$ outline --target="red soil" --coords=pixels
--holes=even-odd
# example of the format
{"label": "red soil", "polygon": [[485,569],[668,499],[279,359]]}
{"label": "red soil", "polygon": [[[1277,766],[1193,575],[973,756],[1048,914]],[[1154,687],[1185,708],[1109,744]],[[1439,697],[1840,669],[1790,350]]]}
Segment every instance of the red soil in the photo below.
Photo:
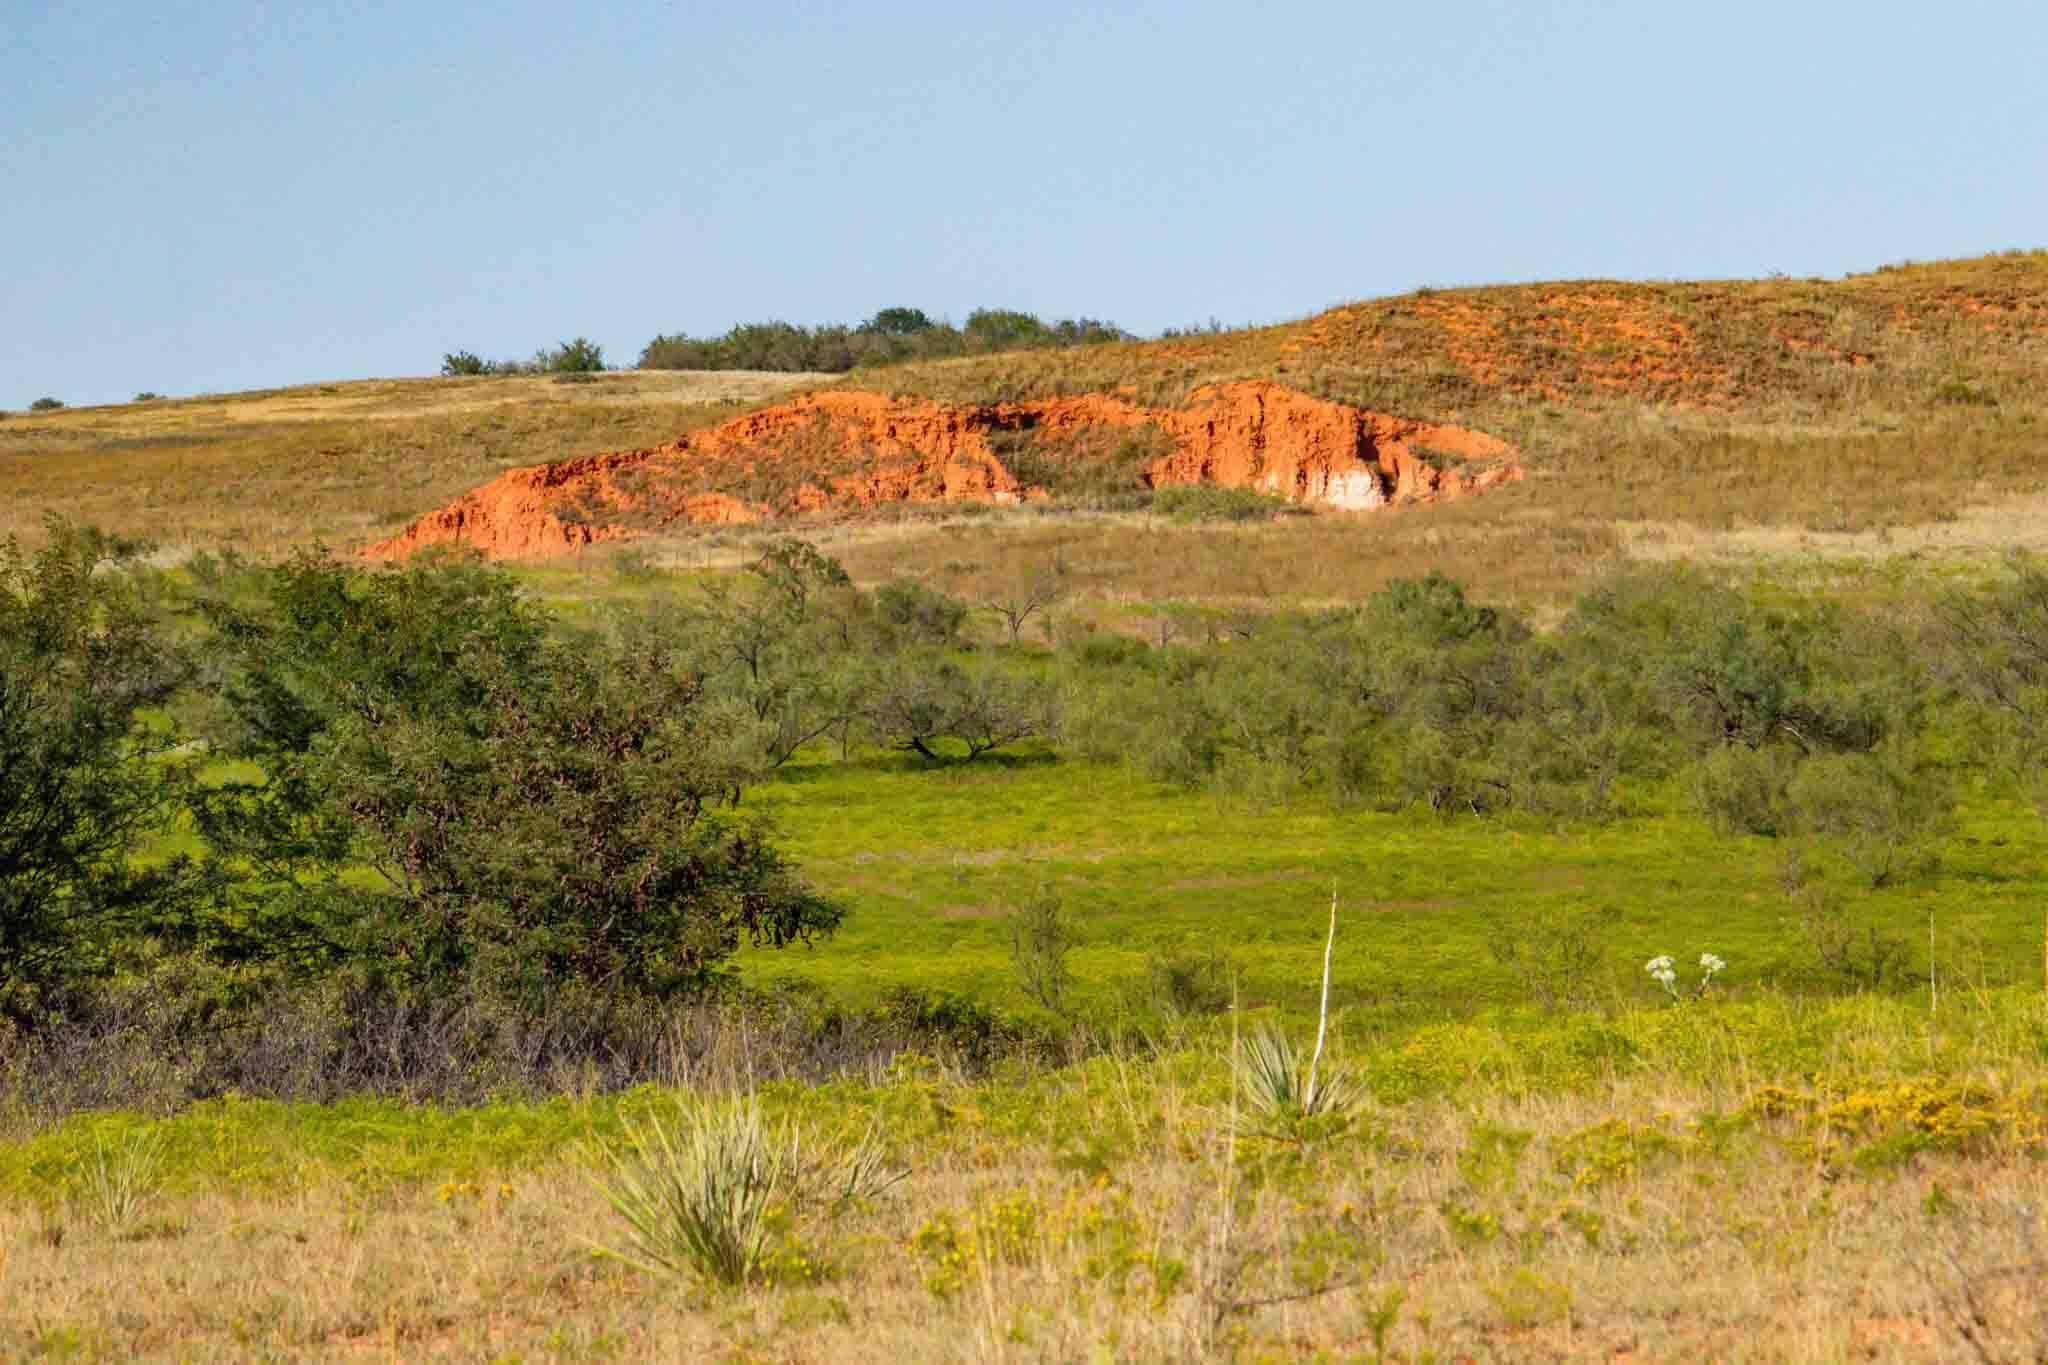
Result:
{"label": "red soil", "polygon": [[1152,426],[1172,444],[1146,471],[1152,486],[1201,483],[1260,490],[1298,503],[1351,510],[1461,496],[1523,477],[1510,445],[1484,433],[1350,408],[1263,381],[1198,389],[1184,409],[1156,409],[1102,394],[1024,403],[953,405],[831,390],[758,411],[663,446],[512,470],[363,553],[392,559],[429,545],[468,545],[494,558],[543,558],[669,525],[755,522],[796,512],[863,509],[891,501],[1015,503],[1044,493],[1019,481],[999,458],[991,434],[1031,432],[1053,450],[1061,437]]}

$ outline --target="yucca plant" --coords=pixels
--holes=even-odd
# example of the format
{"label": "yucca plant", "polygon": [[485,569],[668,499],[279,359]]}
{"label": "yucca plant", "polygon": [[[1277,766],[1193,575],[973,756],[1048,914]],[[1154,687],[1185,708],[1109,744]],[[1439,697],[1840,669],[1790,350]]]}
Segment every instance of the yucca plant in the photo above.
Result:
{"label": "yucca plant", "polygon": [[1350,1075],[1334,1069],[1323,1075],[1315,1058],[1305,1068],[1291,1040],[1279,1030],[1267,1024],[1242,1041],[1238,1058],[1239,1084],[1251,1127],[1263,1129],[1277,1125],[1290,1126],[1296,1121],[1348,1113],[1356,1105],[1357,1089]]}
{"label": "yucca plant", "polygon": [[792,1125],[769,1126],[756,1099],[701,1107],[684,1115],[679,1132],[651,1117],[644,1126],[627,1125],[624,1144],[602,1158],[608,1172],[597,1181],[610,1206],[628,1223],[629,1249],[600,1248],[604,1253],[652,1273],[691,1274],[733,1288],[760,1279],[783,1215],[824,1206],[832,1210],[884,1191],[908,1173],[889,1170],[872,1133],[850,1148],[806,1160],[798,1130]]}
{"label": "yucca plant", "polygon": [[1357,1105],[1360,1093],[1354,1077],[1333,1065],[1326,1072],[1322,1064],[1327,1034],[1329,995],[1338,899],[1333,887],[1324,961],[1317,1037],[1314,1051],[1304,1068],[1291,1038],[1268,1023],[1234,1046],[1235,1085],[1245,1107],[1235,1118],[1239,1131],[1251,1137],[1294,1138],[1301,1136],[1304,1125],[1316,1120],[1326,1124],[1346,1120]]}
{"label": "yucca plant", "polygon": [[164,1139],[158,1130],[142,1130],[131,1133],[119,1143],[110,1145],[104,1136],[97,1140],[94,1160],[85,1168],[80,1200],[90,1218],[113,1236],[128,1230],[157,1189],[164,1155]]}
{"label": "yucca plant", "polygon": [[609,1204],[630,1226],[629,1250],[606,1252],[652,1273],[698,1274],[721,1285],[739,1286],[756,1277],[768,1250],[774,1209],[794,1177],[794,1142],[785,1144],[765,1126],[756,1103],[749,1102],[701,1110],[687,1119],[679,1136],[653,1116],[643,1126],[627,1125],[623,1148],[609,1156],[609,1177],[598,1182]]}

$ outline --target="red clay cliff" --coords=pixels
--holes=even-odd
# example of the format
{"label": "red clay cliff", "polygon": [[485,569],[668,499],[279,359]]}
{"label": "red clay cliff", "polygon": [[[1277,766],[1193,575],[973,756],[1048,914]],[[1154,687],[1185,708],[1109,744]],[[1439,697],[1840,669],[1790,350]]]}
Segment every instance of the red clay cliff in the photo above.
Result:
{"label": "red clay cliff", "polygon": [[759,410],[660,447],[570,459],[508,472],[363,553],[391,559],[430,545],[468,545],[493,558],[544,558],[674,525],[758,522],[795,513],[861,509],[901,501],[1011,503],[1045,494],[1006,468],[991,437],[1020,432],[1056,451],[1064,438],[1151,427],[1164,448],[1143,472],[1150,487],[1202,483],[1257,490],[1308,506],[1352,510],[1462,496],[1522,477],[1510,445],[1484,433],[1356,409],[1260,380],[1199,389],[1184,409],[1156,409],[1100,394],[1022,403],[951,405],[834,389]]}

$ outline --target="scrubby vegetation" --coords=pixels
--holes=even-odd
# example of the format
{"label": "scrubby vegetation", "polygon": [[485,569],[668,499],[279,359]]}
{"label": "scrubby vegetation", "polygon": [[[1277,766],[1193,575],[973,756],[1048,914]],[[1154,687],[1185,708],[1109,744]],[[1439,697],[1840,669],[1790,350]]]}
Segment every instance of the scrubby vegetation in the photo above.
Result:
{"label": "scrubby vegetation", "polygon": [[[413,1354],[600,1350],[691,1355],[741,1339],[764,1350],[970,1358],[1010,1349],[1065,1355],[1111,1339],[1139,1358],[1233,1357],[1355,1338],[1391,1359],[1626,1346],[1652,1358],[1767,1350],[2029,1348],[2039,1330],[2013,1268],[2040,1254],[2029,1164],[2042,1147],[2038,822],[2021,804],[2038,769],[2037,622],[2048,566],[2018,559],[1992,578],[1866,608],[1744,590],[1683,568],[1619,570],[1541,627],[1437,574],[1397,582],[1358,606],[1304,614],[1184,613],[1163,641],[1024,619],[908,581],[863,590],[814,545],[776,541],[741,574],[697,580],[639,567],[613,603],[550,611],[506,572],[459,560],[364,571],[312,556],[150,568],[133,546],[61,525],[5,562],[5,802],[11,982],[0,1048],[0,1232],[38,1310],[0,1325],[8,1351],[317,1352],[393,1330]],[[321,1288],[247,1236],[188,1295],[189,1239],[233,1223],[365,1267]],[[460,1245],[474,1276],[415,1303],[389,1289],[398,1265],[448,1265]],[[135,1312],[95,1308],[117,1244]],[[1796,1332],[1771,1306],[1791,1291],[1810,1306]],[[1017,594],[1059,600],[1055,565]],[[990,713],[1024,718],[993,747]],[[1732,1181],[1755,1217],[1725,1216]]]}
{"label": "scrubby vegetation", "polygon": [[[2042,473],[2035,256],[1899,270],[1844,283],[1448,291],[1345,308],[1298,325],[891,370],[904,390],[983,399],[1125,386],[1167,400],[1206,380],[1260,375],[1379,408],[1466,421],[1525,443],[1532,478],[1495,498],[1408,514],[1309,518],[1213,489],[1150,497],[1108,474],[1046,506],[860,527],[717,529],[516,572],[453,560],[374,570],[291,552],[402,465],[412,511],[504,464],[663,439],[730,409],[679,410],[656,372],[384,386],[10,420],[0,459],[21,535],[0,570],[0,1356],[200,1359],[361,1354],[414,1358],[1199,1359],[2040,1359],[2043,1221],[2048,563],[1982,551],[2027,540]],[[61,504],[219,551],[175,557],[22,512]]]}
{"label": "scrubby vegetation", "polygon": [[[662,590],[571,623],[542,608],[503,571],[457,560],[369,571],[306,555],[267,565],[206,556],[173,577],[138,565],[132,546],[59,525],[41,552],[8,551],[5,826],[7,1008],[27,1044],[82,1027],[145,979],[158,1000],[201,992],[205,1027],[224,1037],[298,995],[358,1027],[439,1029],[459,1015],[526,1035],[566,1000],[631,1034],[636,1010],[706,997],[744,945],[805,944],[835,931],[845,906],[804,883],[766,816],[835,764],[853,773],[899,750],[937,779],[1013,756],[1279,810],[1301,808],[1580,831],[1680,811],[1723,838],[1776,844],[1812,960],[1776,984],[1803,990],[1820,975],[1884,986],[1902,953],[1843,922],[1842,898],[1921,883],[1940,868],[1961,791],[2033,793],[2044,730],[2038,621],[2048,567],[2019,559],[1996,582],[1950,590],[1916,611],[1762,599],[1681,568],[1619,569],[1545,630],[1435,574],[1396,582],[1358,607],[1282,616],[1169,611],[1141,638],[1057,625],[1049,648],[1024,637],[1029,606],[1056,600],[1056,567],[979,606],[907,580],[865,591],[807,542],[777,541],[743,574]],[[1073,1015],[1057,911],[1042,910],[1020,978],[1048,1012]],[[1169,997],[1196,992],[1185,967],[1158,966]]]}
{"label": "scrubby vegetation", "polygon": [[530,361],[508,360],[488,361],[471,351],[461,350],[443,355],[440,372],[443,377],[509,376],[539,374],[576,375],[598,373],[605,370],[602,348],[586,338],[580,337],[537,351]]}
{"label": "scrubby vegetation", "polygon": [[885,308],[860,325],[798,326],[780,320],[736,325],[719,338],[692,338],[682,334],[658,336],[643,347],[638,364],[641,369],[736,370],[836,373],[919,360],[1031,350],[1070,348],[1132,338],[1112,324],[1088,318],[1046,321],[1017,310],[981,309],[971,312],[962,326],[932,319],[918,308]]}

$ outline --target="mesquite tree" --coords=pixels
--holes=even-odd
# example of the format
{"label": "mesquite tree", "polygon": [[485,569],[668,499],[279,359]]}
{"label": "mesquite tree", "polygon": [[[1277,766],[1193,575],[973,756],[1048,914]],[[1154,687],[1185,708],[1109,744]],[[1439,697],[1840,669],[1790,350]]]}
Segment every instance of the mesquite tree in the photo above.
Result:
{"label": "mesquite tree", "polygon": [[141,866],[136,857],[167,824],[185,771],[172,731],[153,712],[178,686],[183,661],[155,626],[133,570],[139,546],[52,521],[46,546],[30,555],[12,537],[0,546],[0,1012],[29,1006],[36,988],[103,974],[189,891],[188,865],[178,860]]}
{"label": "mesquite tree", "polygon": [[700,987],[743,942],[783,945],[832,931],[840,912],[808,889],[758,828],[737,820],[728,808],[749,775],[706,710],[701,682],[661,629],[624,629],[614,638],[571,638],[497,570],[451,563],[367,573],[305,556],[268,572],[268,599],[254,609],[215,599],[206,605],[227,670],[217,741],[250,772],[209,789],[196,806],[200,825],[219,850],[249,868],[241,913],[221,919],[215,949],[233,954],[289,957],[310,968],[354,967],[393,987],[536,1000],[566,981],[662,997]]}

